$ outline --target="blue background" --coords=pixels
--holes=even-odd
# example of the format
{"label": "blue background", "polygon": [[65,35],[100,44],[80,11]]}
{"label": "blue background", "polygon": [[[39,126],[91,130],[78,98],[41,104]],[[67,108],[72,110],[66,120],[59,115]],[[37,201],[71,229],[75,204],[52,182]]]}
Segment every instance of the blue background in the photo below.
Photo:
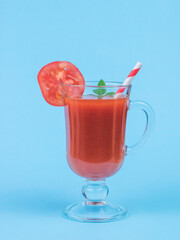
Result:
{"label": "blue background", "polygon": [[[14,1],[0,0],[0,102],[1,106],[0,133],[0,240],[59,239],[67,240],[74,239],[136,239],[140,240],[149,239],[180,239],[180,233],[179,225],[180,219],[180,175],[179,148],[180,86],[179,73],[180,37],[179,26],[180,20],[179,13],[180,5],[178,0],[125,1],[117,0],[108,1],[102,0],[94,0],[88,1],[80,0],[72,1],[50,0],[52,1],[34,0],[28,1],[20,0]],[[156,113],[156,125],[154,131],[146,145],[141,150],[127,157],[121,170],[111,178],[107,179],[107,183],[110,189],[109,200],[125,205],[129,213],[128,217],[121,221],[103,224],[86,224],[70,221],[63,218],[62,210],[67,204],[81,200],[80,192],[83,180],[72,172],[69,168],[66,161],[64,108],[56,108],[47,104],[42,97],[36,77],[39,70],[43,65],[56,60],[64,60],[72,62],[80,69],[86,80],[98,80],[102,78],[106,81],[123,81],[138,60],[144,64],[142,69],[134,80],[131,99],[141,99],[151,103]],[[142,114],[128,113],[127,144],[132,143],[139,137],[145,123]]]}

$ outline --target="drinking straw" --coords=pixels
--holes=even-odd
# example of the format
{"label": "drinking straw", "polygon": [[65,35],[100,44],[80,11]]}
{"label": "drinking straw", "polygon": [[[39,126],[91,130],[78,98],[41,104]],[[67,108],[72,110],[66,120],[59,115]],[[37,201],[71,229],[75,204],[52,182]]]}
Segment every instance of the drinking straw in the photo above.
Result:
{"label": "drinking straw", "polygon": [[[143,65],[139,62],[137,62],[135,66],[128,76],[125,80],[122,85],[123,86],[123,85],[128,86],[132,83],[131,82],[133,79],[135,77],[142,66]],[[118,94],[120,94],[125,90],[125,86],[124,88],[122,87],[123,88],[118,89],[115,95],[115,97],[118,97]]]}

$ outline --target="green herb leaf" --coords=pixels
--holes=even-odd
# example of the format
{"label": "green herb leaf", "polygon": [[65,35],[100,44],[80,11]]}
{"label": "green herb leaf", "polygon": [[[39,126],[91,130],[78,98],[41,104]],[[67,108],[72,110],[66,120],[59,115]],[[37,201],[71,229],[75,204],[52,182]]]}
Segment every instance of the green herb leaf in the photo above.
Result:
{"label": "green herb leaf", "polygon": [[[106,89],[104,88],[98,88],[92,91],[99,96],[100,97],[101,97],[106,93]],[[98,86],[106,86],[105,82],[101,79],[98,83]]]}
{"label": "green herb leaf", "polygon": [[101,88],[93,90],[94,93],[100,96],[101,96],[106,93],[106,89],[99,89]]}
{"label": "green herb leaf", "polygon": [[104,80],[101,79],[98,83],[98,86],[106,86],[106,85],[104,81]]}
{"label": "green herb leaf", "polygon": [[115,93],[113,92],[109,92],[105,94],[105,96],[109,95],[113,97],[114,97]]}

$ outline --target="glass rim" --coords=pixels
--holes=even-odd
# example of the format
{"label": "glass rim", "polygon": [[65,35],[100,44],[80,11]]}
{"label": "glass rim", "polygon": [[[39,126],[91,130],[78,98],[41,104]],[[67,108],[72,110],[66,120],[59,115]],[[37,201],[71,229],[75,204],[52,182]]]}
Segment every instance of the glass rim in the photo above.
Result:
{"label": "glass rim", "polygon": [[[97,85],[98,81],[87,81],[86,80],[85,85],[69,84],[61,82],[60,84],[64,86],[79,87],[85,87],[100,88],[129,88],[133,85],[129,84],[131,85],[123,85],[123,82],[117,82],[113,81],[107,82],[104,83],[109,84],[111,85],[101,86],[95,85],[95,82]],[[88,85],[88,84],[92,84],[93,85]]]}

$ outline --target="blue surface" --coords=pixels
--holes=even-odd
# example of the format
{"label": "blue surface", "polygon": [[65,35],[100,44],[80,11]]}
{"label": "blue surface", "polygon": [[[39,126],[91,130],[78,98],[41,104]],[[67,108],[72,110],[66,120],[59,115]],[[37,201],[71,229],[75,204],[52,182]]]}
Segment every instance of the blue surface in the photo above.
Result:
{"label": "blue surface", "polygon": [[[180,238],[180,188],[179,133],[180,102],[179,57],[180,53],[179,10],[180,5],[178,0],[126,1],[94,1],[59,1],[34,1],[4,1],[0,0],[0,48],[1,52],[0,65],[0,76],[1,80],[0,93],[1,112],[0,125],[0,148],[1,152],[0,169],[0,240],[59,239],[67,240],[76,239],[127,239],[142,240],[171,239],[175,240]],[[131,99],[141,99],[150,103],[156,111],[156,127],[147,144],[138,152],[127,157],[123,166],[119,173],[106,181],[110,189],[109,200],[125,205],[129,212],[128,217],[122,221],[104,224],[86,224],[68,221],[62,217],[62,209],[68,204],[81,199],[80,190],[84,180],[72,173],[67,164],[65,154],[65,125],[63,108],[52,107],[43,100],[37,83],[36,76],[40,68],[47,63],[56,60],[67,60],[75,64],[82,72],[86,80],[97,80],[102,78],[106,81],[110,80],[123,81],[137,61],[141,61],[144,66],[133,83]],[[141,132],[144,123],[141,114],[128,113],[127,143],[133,143]]]}

